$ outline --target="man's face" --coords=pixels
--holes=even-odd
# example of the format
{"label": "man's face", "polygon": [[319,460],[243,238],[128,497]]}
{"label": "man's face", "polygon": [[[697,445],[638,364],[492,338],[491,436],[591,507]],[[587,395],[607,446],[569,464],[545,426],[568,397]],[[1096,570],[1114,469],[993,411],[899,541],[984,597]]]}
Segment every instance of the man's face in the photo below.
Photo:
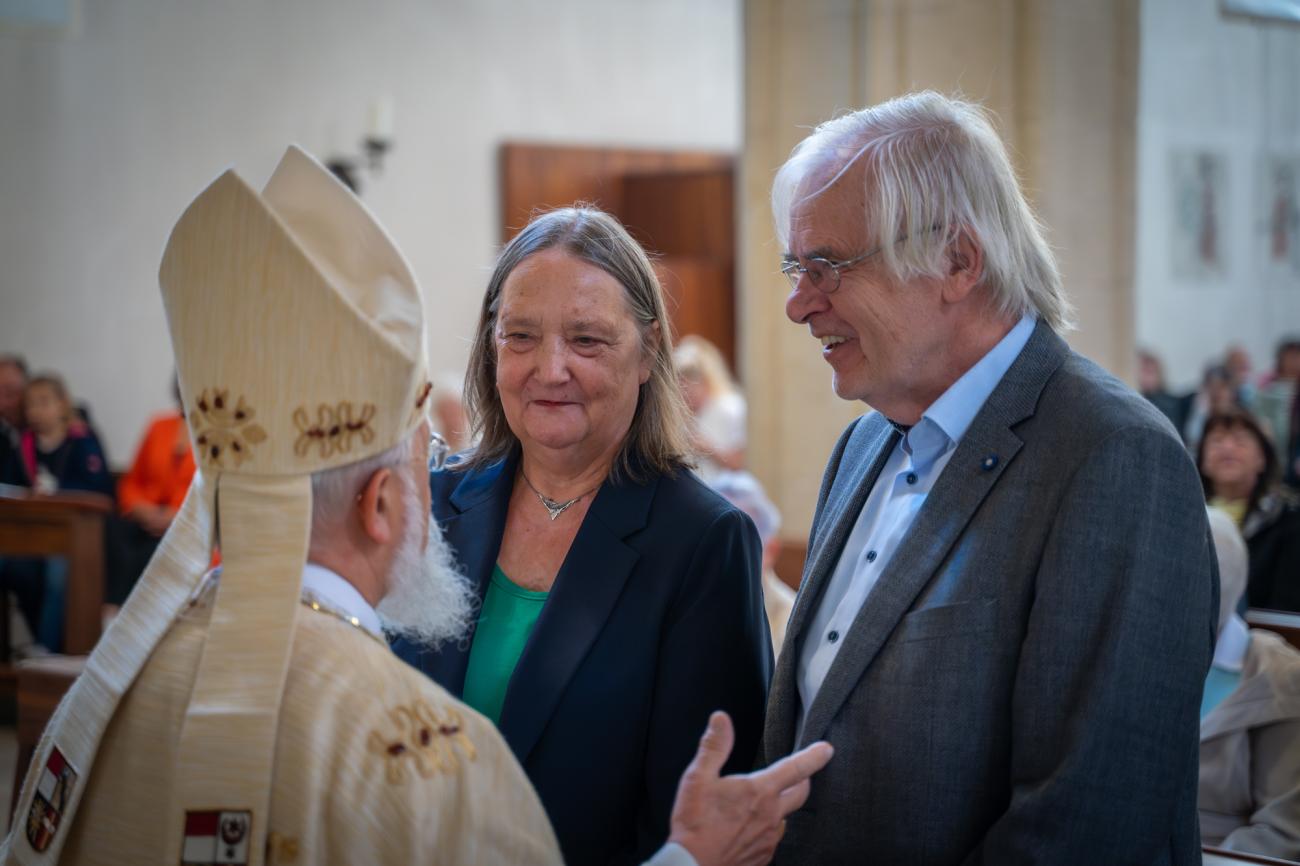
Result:
{"label": "man's face", "polygon": [[15,364],[0,364],[0,419],[16,427],[22,426],[23,416],[23,403],[26,380],[21,371]]}
{"label": "man's face", "polygon": [[[805,276],[787,299],[786,312],[791,321],[808,326],[811,336],[822,341],[822,356],[832,368],[835,393],[845,400],[861,400],[876,407],[912,403],[916,383],[925,378],[925,367],[940,334],[941,287],[937,281],[922,277],[900,285],[885,276],[879,255],[842,271],[838,290],[830,295],[816,289]],[[820,256],[837,262],[852,259],[875,246],[868,234],[865,216],[864,173],[861,166],[851,169],[830,188],[797,204],[791,216],[789,253],[803,260]],[[801,196],[819,188],[833,172],[813,172],[804,183]]]}

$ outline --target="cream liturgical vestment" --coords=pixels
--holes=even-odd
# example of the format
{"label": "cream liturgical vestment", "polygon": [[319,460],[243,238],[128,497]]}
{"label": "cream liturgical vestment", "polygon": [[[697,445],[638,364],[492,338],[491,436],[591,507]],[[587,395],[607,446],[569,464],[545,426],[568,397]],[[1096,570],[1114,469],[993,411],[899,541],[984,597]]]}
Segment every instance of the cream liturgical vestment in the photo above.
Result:
{"label": "cream liturgical vestment", "polygon": [[[383,642],[336,611],[300,602],[313,508],[311,475],[374,457],[418,434],[429,396],[422,299],[408,264],[370,213],[314,159],[291,147],[260,194],[230,170],[204,190],[179,219],[164,252],[160,280],[184,407],[198,468],[188,496],[141,580],[56,711],[35,751],[0,858],[4,863],[151,864],[470,864],[559,863],[556,840],[529,782],[493,726],[393,656]],[[223,562],[220,580],[203,582],[216,543]]]}

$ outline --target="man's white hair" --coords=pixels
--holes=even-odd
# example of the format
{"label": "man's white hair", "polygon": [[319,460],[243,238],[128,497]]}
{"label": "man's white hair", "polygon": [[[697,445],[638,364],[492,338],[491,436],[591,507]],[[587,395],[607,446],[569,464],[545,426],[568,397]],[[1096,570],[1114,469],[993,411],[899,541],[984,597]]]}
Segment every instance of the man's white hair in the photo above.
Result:
{"label": "man's white hair", "polygon": [[[793,208],[831,187],[857,163],[863,161],[868,248],[879,247],[886,274],[900,283],[920,276],[939,277],[946,273],[946,249],[963,231],[983,250],[984,280],[999,313],[1018,316],[1034,311],[1058,332],[1072,328],[1072,311],[1064,293],[1055,260],[1037,220],[1022,193],[1005,148],[983,106],[928,91],[905,95],[825,122],[799,144],[777,174],[771,196],[778,237],[788,251]],[[813,189],[807,186],[830,174]]]}
{"label": "man's white hair", "polygon": [[420,431],[418,430],[392,448],[358,462],[328,469],[312,474],[311,479],[313,508],[312,517],[312,541],[319,540],[318,533],[332,532],[338,521],[347,515],[355,499],[373,474],[383,468],[391,468],[404,485]]}

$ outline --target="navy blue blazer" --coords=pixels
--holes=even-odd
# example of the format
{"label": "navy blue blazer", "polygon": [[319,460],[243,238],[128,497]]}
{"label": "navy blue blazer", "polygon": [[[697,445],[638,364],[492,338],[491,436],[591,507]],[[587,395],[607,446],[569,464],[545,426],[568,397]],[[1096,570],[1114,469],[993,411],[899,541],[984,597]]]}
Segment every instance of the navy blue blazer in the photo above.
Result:
{"label": "navy blue blazer", "polygon": [[[761,593],[761,543],[751,520],[686,470],[641,484],[606,482],[597,493],[565,559],[508,687],[498,727],[539,793],[568,864],[640,863],[665,842],[678,779],[692,758],[711,711],[728,711],[735,724],[736,742],[726,772],[747,771],[755,765],[773,660]],[[518,459],[516,455],[487,469],[431,473],[432,511],[481,600],[498,555]],[[462,696],[470,646],[469,640],[434,651],[397,642],[398,654],[458,697]]]}

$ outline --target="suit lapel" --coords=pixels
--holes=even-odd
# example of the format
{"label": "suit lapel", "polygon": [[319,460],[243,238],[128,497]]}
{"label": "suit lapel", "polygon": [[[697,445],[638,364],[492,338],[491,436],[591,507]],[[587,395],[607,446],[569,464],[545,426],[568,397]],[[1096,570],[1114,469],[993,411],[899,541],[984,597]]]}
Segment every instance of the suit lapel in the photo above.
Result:
{"label": "suit lapel", "polygon": [[[514,454],[501,463],[479,470],[468,470],[450,496],[451,514],[436,515],[445,538],[463,567],[480,603],[485,596],[501,543],[518,457]],[[457,697],[463,696],[464,684],[473,632],[454,646],[444,646],[441,651],[429,654],[424,672]]]}
{"label": "suit lapel", "polygon": [[947,555],[988,494],[1024,444],[1010,428],[1032,415],[1042,388],[1068,352],[1063,341],[1040,321],[1026,346],[981,409],[934,486],[892,560],[864,602],[809,709],[801,745],[821,737],[895,627],[923,589],[930,583]]}
{"label": "suit lapel", "polygon": [[645,527],[658,479],[645,484],[605,482],[591,506],[556,577],[549,596],[511,678],[502,709],[499,729],[522,764],[538,741],[571,678],[600,635],[640,555],[623,540]]}
{"label": "suit lapel", "polygon": [[774,760],[788,752],[793,741],[796,715],[799,711],[797,683],[797,661],[801,651],[803,633],[832,574],[864,504],[900,435],[878,414],[864,420],[865,429],[846,445],[841,461],[844,483],[833,488],[825,503],[827,531],[819,533],[809,551],[804,575],[787,628],[786,647],[780,654],[772,682],[765,736],[769,750],[768,759]]}

